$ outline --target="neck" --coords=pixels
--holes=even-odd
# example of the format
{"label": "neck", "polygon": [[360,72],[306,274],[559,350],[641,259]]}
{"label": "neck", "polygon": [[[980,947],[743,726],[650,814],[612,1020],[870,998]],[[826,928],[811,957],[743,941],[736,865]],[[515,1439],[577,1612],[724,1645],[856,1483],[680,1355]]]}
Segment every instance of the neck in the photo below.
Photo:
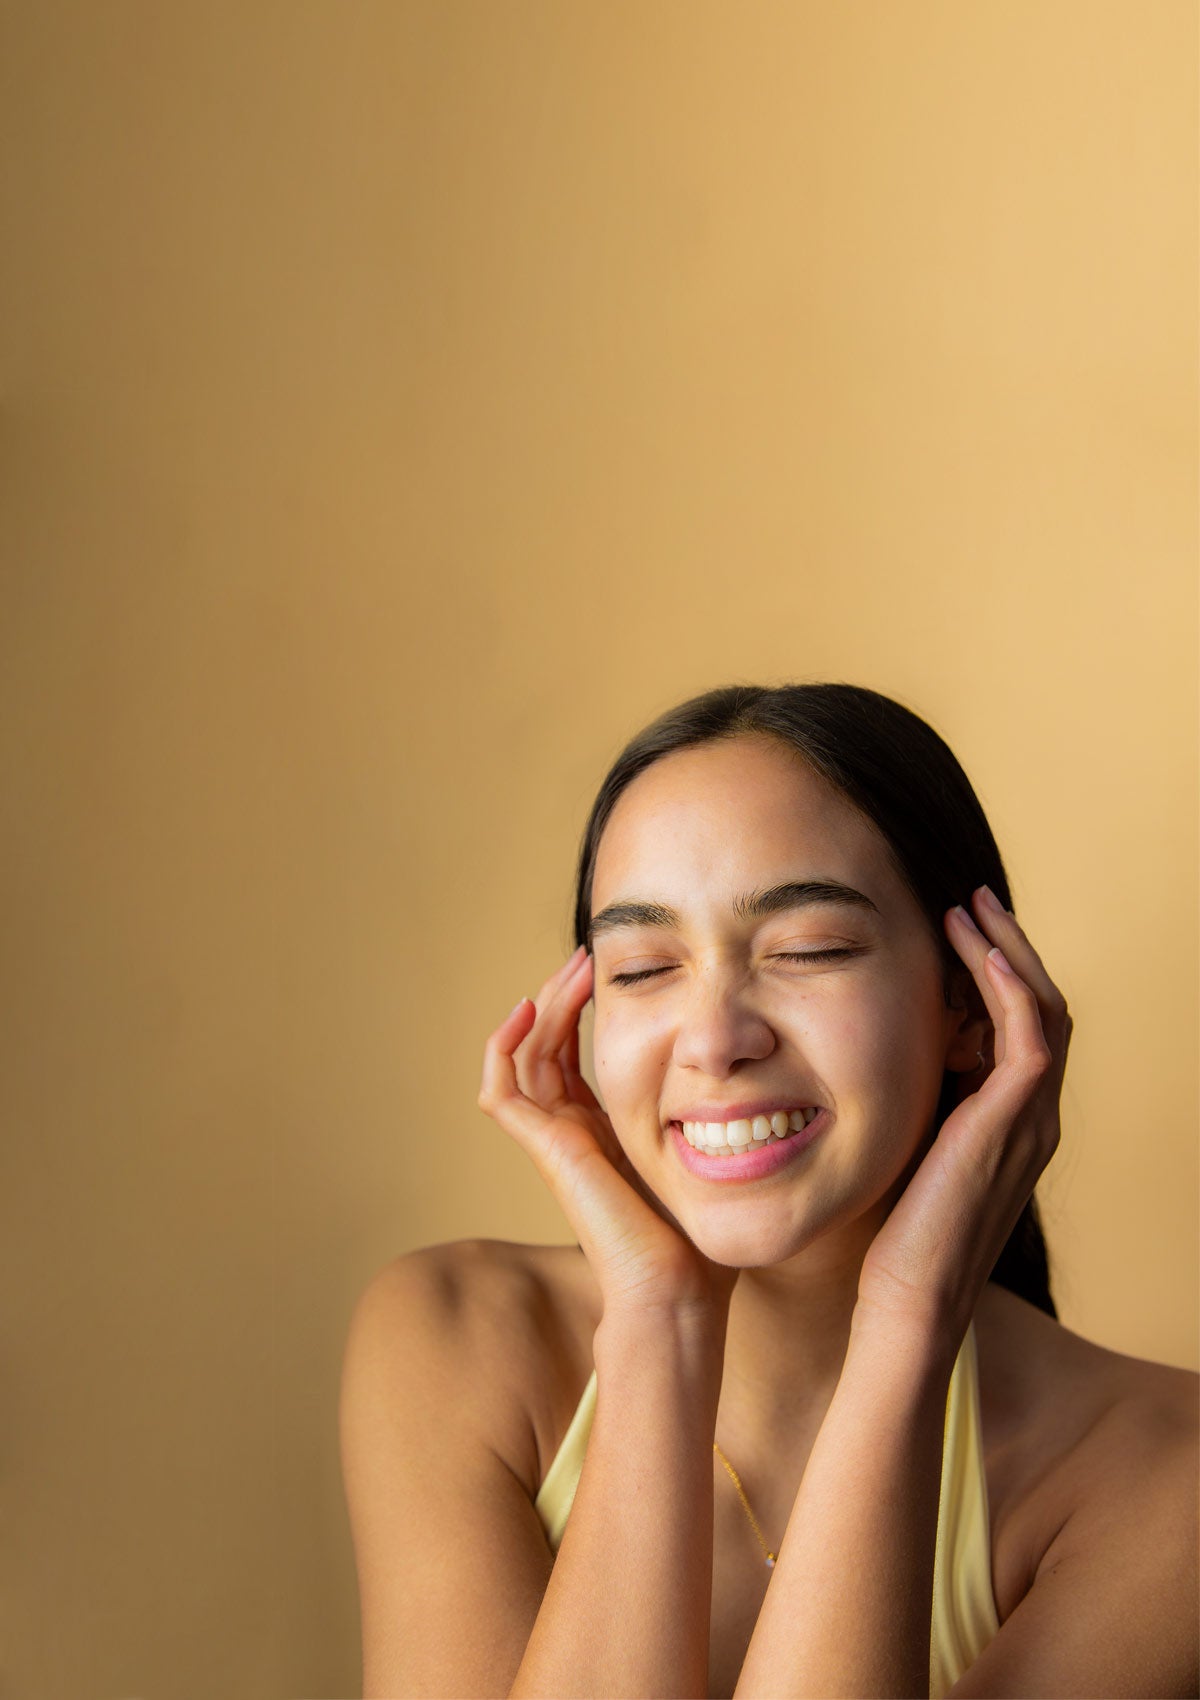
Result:
{"label": "neck", "polygon": [[782,1264],[741,1270],[731,1296],[717,1437],[728,1436],[730,1446],[770,1449],[770,1436],[815,1434],[832,1399],[843,1366],[863,1259],[880,1223],[861,1218],[842,1231],[825,1236]]}

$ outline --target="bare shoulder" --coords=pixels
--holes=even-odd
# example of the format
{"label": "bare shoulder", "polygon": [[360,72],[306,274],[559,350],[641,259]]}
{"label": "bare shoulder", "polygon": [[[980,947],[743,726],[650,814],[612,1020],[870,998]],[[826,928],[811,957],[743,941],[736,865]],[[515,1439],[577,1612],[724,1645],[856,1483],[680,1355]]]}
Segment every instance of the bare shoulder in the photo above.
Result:
{"label": "bare shoulder", "polygon": [[1051,1574],[1066,1555],[1084,1551],[1113,1571],[1156,1573],[1162,1567],[1162,1585],[1186,1621],[1190,1620],[1197,1545],[1197,1488],[1200,1481],[1200,1378],[1194,1372],[1110,1350],[1080,1336],[1017,1297],[989,1284],[977,1315],[983,1433],[993,1531],[993,1579],[1001,1622],[1011,1615],[1040,1577]]}
{"label": "bare shoulder", "polygon": [[534,1500],[556,1405],[569,1399],[572,1379],[587,1378],[590,1347],[578,1248],[528,1247],[485,1239],[440,1244],[393,1258],[371,1278],[355,1303],[345,1346],[339,1412],[343,1480],[358,1575],[362,1628],[364,1696],[508,1694],[529,1640],[554,1562]]}
{"label": "bare shoulder", "polygon": [[436,1244],[396,1256],[376,1272],[358,1299],[351,1329],[369,1330],[373,1351],[393,1358],[396,1371],[418,1369],[427,1384],[431,1411],[452,1401],[460,1417],[474,1421],[489,1445],[530,1492],[534,1494],[591,1368],[591,1339],[598,1316],[598,1297],[581,1251],[575,1246],[529,1245],[480,1237]]}

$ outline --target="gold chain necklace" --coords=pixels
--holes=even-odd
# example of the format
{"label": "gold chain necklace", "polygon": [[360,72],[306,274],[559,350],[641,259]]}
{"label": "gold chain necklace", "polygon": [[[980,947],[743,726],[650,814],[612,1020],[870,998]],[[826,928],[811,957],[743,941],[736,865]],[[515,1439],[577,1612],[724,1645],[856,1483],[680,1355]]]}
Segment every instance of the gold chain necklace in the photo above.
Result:
{"label": "gold chain necklace", "polygon": [[715,1440],[712,1447],[732,1480],[755,1536],[765,1556],[765,1562],[768,1569],[774,1569],[777,1555],[769,1550],[759,1525],[750,1506],[739,1476]]}

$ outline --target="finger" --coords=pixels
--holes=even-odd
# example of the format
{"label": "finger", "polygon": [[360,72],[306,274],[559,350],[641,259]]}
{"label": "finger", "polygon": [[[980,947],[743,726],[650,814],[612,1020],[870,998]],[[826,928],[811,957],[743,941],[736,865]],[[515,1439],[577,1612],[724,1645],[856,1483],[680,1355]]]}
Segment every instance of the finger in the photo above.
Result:
{"label": "finger", "polygon": [[585,1109],[593,1119],[598,1140],[605,1153],[623,1177],[650,1201],[617,1136],[607,1113],[582,1073],[579,1062],[579,1030],[577,1022],[571,1028],[559,1054],[559,1062],[566,1086],[568,1098]]}
{"label": "finger", "polygon": [[519,1086],[513,1053],[530,1031],[536,1013],[532,1000],[523,998],[504,1021],[494,1031],[485,1043],[483,1067],[478,1102],[480,1108],[494,1119],[532,1155],[541,1149],[552,1123],[552,1117],[525,1096]]}
{"label": "finger", "polygon": [[661,1215],[628,1162],[603,1114],[597,1128],[571,1119],[569,1112],[551,1115],[519,1091],[513,1053],[530,1032],[535,1016],[533,1000],[523,999],[487,1040],[479,1104],[526,1151],[556,1199],[594,1269],[603,1270],[630,1240],[630,1208],[642,1213],[647,1207]]}
{"label": "finger", "polygon": [[566,1039],[560,1050],[559,1059],[564,1075],[574,1078],[580,1076],[579,1033],[578,1024],[573,1024],[568,1031]]}
{"label": "finger", "polygon": [[583,947],[578,947],[574,953],[551,974],[531,1001],[534,1009],[534,1021],[523,1037],[521,1049],[516,1058],[517,1083],[521,1091],[527,1096],[541,1100],[548,1095],[549,1101],[556,1101],[563,1095],[560,1081],[537,1078],[537,1065],[544,1032],[544,1021],[539,1031],[539,1023],[560,989],[577,968],[583,953]]}
{"label": "finger", "polygon": [[540,1007],[543,1003],[548,1002],[555,992],[575,971],[586,952],[585,947],[581,945],[547,978],[536,995],[531,1001]]}
{"label": "finger", "polygon": [[574,1124],[561,1113],[555,1117],[519,1091],[512,1051],[533,1018],[533,1001],[526,998],[488,1040],[478,1105],[525,1151],[568,1219],[587,1256],[595,1254],[594,1218],[602,1222],[615,1211],[624,1184],[597,1144],[596,1136],[581,1123]]}
{"label": "finger", "polygon": [[967,1142],[983,1160],[981,1173],[997,1185],[1004,1165],[1010,1165],[1009,1173],[1021,1175],[1021,1199],[1027,1196],[1057,1148],[1060,1136],[1057,1099],[1062,1073],[1042,1028],[1040,1008],[1035,993],[1015,972],[998,947],[992,947],[984,958],[985,972],[990,976],[1005,1013],[997,1032],[1003,1036],[1003,1061],[982,1085],[966,1109],[975,1108],[966,1125],[974,1123],[976,1138]]}
{"label": "finger", "polygon": [[1064,1055],[1068,1034],[1068,1020],[1066,999],[1048,972],[1040,956],[1015,918],[985,885],[977,889],[973,895],[974,920],[993,945],[999,946],[1018,975],[1033,990],[1038,1001],[1046,1033],[1054,1039]]}
{"label": "finger", "polygon": [[572,977],[586,953],[586,947],[581,945],[548,977],[533,1000],[539,1008],[550,1000],[559,989]]}
{"label": "finger", "polygon": [[572,1030],[577,1031],[579,1017],[591,991],[590,959],[584,954],[576,953],[573,969],[555,983],[547,996],[539,1002],[536,1020],[517,1058],[518,1079],[525,1094],[547,1107],[562,1102],[568,1095],[559,1055]]}
{"label": "finger", "polygon": [[[1014,1087],[1019,1098],[1031,1094],[1054,1061],[1043,1027],[1039,1002],[1033,989],[1018,975],[999,948],[989,944],[960,907],[946,917],[953,941],[973,973],[993,1020],[997,1069],[983,1084],[979,1093],[984,1104],[992,1101],[999,1093],[1006,1097]],[[1005,1077],[998,1088],[994,1086],[1002,1073]]]}
{"label": "finger", "polygon": [[525,1094],[547,1106],[563,1102],[568,1094],[559,1061],[559,1053],[569,1027],[570,994],[586,954],[580,949],[548,980],[535,1001],[535,1021],[516,1059],[518,1081]]}
{"label": "finger", "polygon": [[569,1028],[566,1039],[559,1053],[559,1063],[567,1089],[568,1095],[572,1100],[600,1113],[604,1113],[591,1088],[581,1072],[579,1048],[579,1026],[577,1021]]}
{"label": "finger", "polygon": [[960,905],[946,913],[945,926],[951,942],[971,972],[992,1023],[990,1043],[985,1039],[984,1050],[991,1049],[994,1064],[998,1066],[1004,1057],[1004,1006],[984,965],[990,945],[987,939],[974,924],[971,918]]}
{"label": "finger", "polygon": [[516,1072],[514,1052],[528,1034],[534,1014],[533,999],[524,998],[489,1038],[485,1046],[483,1075],[478,1100],[479,1107],[523,1148],[565,1209],[562,1187],[564,1169],[575,1167],[596,1150],[597,1138],[609,1128],[607,1117],[597,1108],[596,1125],[589,1129],[583,1122],[564,1116],[561,1102],[553,1113],[523,1093]]}
{"label": "finger", "polygon": [[1035,991],[1016,971],[998,946],[992,946],[963,908],[957,907],[946,917],[953,926],[952,941],[970,967],[993,1022],[996,1068],[1008,1062],[1022,1077],[1045,1072],[1040,1060],[1043,1054],[1054,1061],[1043,1023],[1041,1006]]}
{"label": "finger", "polygon": [[1039,1002],[1034,990],[1017,973],[998,946],[992,946],[984,960],[1004,1008],[1004,1061],[1036,1086],[1054,1064],[1054,1057],[1046,1038],[1042,1023]]}

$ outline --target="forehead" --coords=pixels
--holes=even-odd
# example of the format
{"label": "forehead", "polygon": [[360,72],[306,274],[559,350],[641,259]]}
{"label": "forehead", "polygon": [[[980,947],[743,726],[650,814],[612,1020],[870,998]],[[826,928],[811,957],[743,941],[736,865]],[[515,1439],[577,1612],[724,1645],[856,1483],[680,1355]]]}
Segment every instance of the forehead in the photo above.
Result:
{"label": "forehead", "polygon": [[795,752],[773,738],[754,736],[721,741],[674,752],[646,768],[622,793],[600,839],[593,882],[592,914],[617,899],[657,899],[681,909],[727,894],[799,878],[825,876],[853,884],[877,897],[895,897],[900,883],[885,840],[869,820]]}

